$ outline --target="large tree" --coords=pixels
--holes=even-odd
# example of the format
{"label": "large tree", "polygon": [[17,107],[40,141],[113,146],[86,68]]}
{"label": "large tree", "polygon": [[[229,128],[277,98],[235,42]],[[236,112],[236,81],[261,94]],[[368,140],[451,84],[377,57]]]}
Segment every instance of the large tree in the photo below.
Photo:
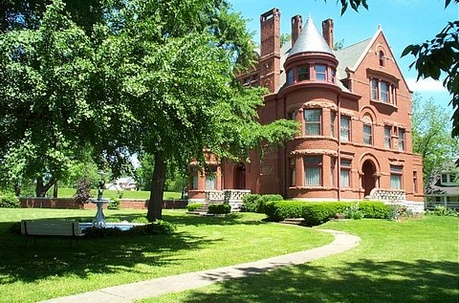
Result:
{"label": "large tree", "polygon": [[295,124],[290,121],[279,121],[268,126],[258,123],[256,108],[262,105],[263,90],[242,88],[234,76],[234,69],[247,66],[252,53],[252,45],[243,20],[236,14],[230,13],[228,4],[223,1],[203,0],[151,1],[130,1],[118,20],[123,20],[113,33],[108,27],[100,49],[105,49],[100,56],[104,60],[97,66],[111,66],[103,72],[110,73],[114,89],[105,91],[116,92],[117,104],[121,104],[123,115],[116,115],[122,126],[114,140],[112,152],[118,150],[120,146],[125,146],[127,151],[141,155],[147,153],[153,156],[154,164],[151,186],[151,194],[147,216],[150,221],[162,218],[162,200],[167,169],[173,164],[177,166],[187,165],[193,157],[205,166],[204,149],[209,148],[216,156],[234,159],[246,156],[249,149],[254,148],[262,142],[278,142],[291,136],[295,131]]}
{"label": "large tree", "polygon": [[89,131],[93,120],[93,111],[87,101],[89,75],[92,68],[92,50],[89,39],[83,30],[72,22],[64,12],[64,6],[61,1],[57,1],[48,6],[38,29],[26,29],[9,31],[0,35],[0,108],[1,118],[0,125],[0,143],[2,167],[8,172],[8,177],[20,184],[24,178],[33,178],[36,182],[36,196],[43,196],[79,157],[90,135]]}
{"label": "large tree", "polygon": [[413,151],[423,156],[423,170],[424,180],[428,180],[433,169],[437,168],[441,168],[444,164],[451,163],[459,158],[459,139],[451,136],[451,127],[449,123],[445,123],[449,118],[448,112],[443,108],[434,103],[432,99],[425,101],[419,95],[415,95],[413,99],[412,116]]}

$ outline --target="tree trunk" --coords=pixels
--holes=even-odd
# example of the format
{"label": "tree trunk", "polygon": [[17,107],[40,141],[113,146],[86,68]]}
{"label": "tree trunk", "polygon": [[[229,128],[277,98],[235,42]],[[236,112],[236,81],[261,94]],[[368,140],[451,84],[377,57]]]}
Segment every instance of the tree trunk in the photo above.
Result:
{"label": "tree trunk", "polygon": [[53,177],[46,185],[43,183],[43,179],[44,178],[40,177],[38,179],[37,177],[36,188],[36,197],[45,197],[48,190],[53,186],[55,181]]}
{"label": "tree trunk", "polygon": [[154,156],[154,169],[151,182],[150,193],[150,197],[148,205],[147,219],[151,222],[162,219],[162,209],[163,201],[164,187],[166,176],[166,168],[167,170],[165,159],[163,153],[156,153]]}
{"label": "tree trunk", "polygon": [[58,181],[56,181],[54,182],[53,191],[53,198],[58,198]]}

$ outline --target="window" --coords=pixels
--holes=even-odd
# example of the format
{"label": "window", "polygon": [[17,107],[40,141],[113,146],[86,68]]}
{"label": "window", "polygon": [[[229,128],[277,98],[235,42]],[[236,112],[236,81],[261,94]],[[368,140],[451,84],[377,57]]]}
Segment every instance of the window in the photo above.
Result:
{"label": "window", "polygon": [[298,69],[298,81],[310,80],[310,75],[309,66],[307,65],[305,66],[300,66]]}
{"label": "window", "polygon": [[380,84],[380,91],[381,93],[380,100],[386,103],[390,102],[389,101],[389,86],[387,82],[383,81],[381,81]]}
{"label": "window", "polygon": [[341,165],[340,170],[340,186],[343,187],[350,187],[350,178],[351,164],[351,160],[341,159],[340,164]]}
{"label": "window", "polygon": [[390,183],[391,189],[402,189],[402,182],[403,166],[391,165],[390,166]]}
{"label": "window", "polygon": [[363,139],[365,144],[372,144],[372,125],[370,124],[364,124],[363,129],[364,133],[363,134]]}
{"label": "window", "polygon": [[384,66],[384,53],[383,51],[379,51],[379,64],[380,66]]}
{"label": "window", "polygon": [[308,156],[310,157],[305,157],[305,184],[308,186],[320,186],[321,184],[322,158],[321,156]]}
{"label": "window", "polygon": [[296,184],[296,165],[295,160],[296,159],[292,158],[290,160],[290,175],[289,186],[295,186]]}
{"label": "window", "polygon": [[456,185],[455,180],[456,182],[457,175],[454,173],[444,173],[443,172],[441,181],[442,185]]}
{"label": "window", "polygon": [[331,82],[334,83],[335,83],[336,77],[336,71],[335,69],[331,69]]}
{"label": "window", "polygon": [[449,180],[448,175],[448,174],[442,174],[442,183],[448,183],[448,178]]}
{"label": "window", "polygon": [[379,98],[379,83],[377,79],[371,79],[371,99],[376,100],[380,99]]}
{"label": "window", "polygon": [[287,84],[290,85],[294,83],[294,71],[295,70],[291,69],[287,71]]}
{"label": "window", "polygon": [[334,138],[335,136],[335,127],[336,113],[333,111],[331,111],[330,114],[330,136]]}
{"label": "window", "polygon": [[399,129],[398,132],[398,149],[402,151],[405,150],[405,130],[403,129]]}
{"label": "window", "polygon": [[198,173],[196,169],[193,169],[192,172],[191,186],[190,190],[191,189],[194,190],[198,189]]}
{"label": "window", "polygon": [[394,84],[387,81],[385,81],[375,78],[371,78],[370,82],[371,94],[371,100],[384,102],[385,103],[390,103],[395,105],[396,103],[396,88]]}
{"label": "window", "polygon": [[205,189],[209,190],[213,190],[216,189],[216,169],[215,167],[210,169],[210,172],[206,172],[206,178],[205,185]]}
{"label": "window", "polygon": [[251,80],[250,81],[250,77],[247,77],[243,79],[243,85],[249,85]]}
{"label": "window", "polygon": [[322,110],[320,109],[306,109],[305,111],[304,109],[305,127],[305,134],[308,135],[321,135],[321,116]]}
{"label": "window", "polygon": [[315,74],[315,79],[321,81],[326,81],[327,79],[327,74],[326,76],[327,71],[327,67],[326,65],[322,65],[318,64],[314,66]]}
{"label": "window", "polygon": [[391,148],[391,127],[389,126],[385,126],[384,128],[384,132],[385,148]]}
{"label": "window", "polygon": [[340,135],[340,139],[343,141],[350,141],[350,117],[345,116],[341,116]]}
{"label": "window", "polygon": [[296,113],[297,112],[293,111],[289,113],[289,117],[290,119],[295,121],[296,119]]}
{"label": "window", "polygon": [[413,191],[415,194],[418,193],[418,184],[417,171],[413,171]]}

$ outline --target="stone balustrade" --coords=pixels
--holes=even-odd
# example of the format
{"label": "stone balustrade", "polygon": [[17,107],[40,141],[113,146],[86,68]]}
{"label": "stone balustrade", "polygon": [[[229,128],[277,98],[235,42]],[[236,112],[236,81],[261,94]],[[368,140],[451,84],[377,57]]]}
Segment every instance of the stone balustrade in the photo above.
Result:
{"label": "stone balustrade", "polygon": [[205,190],[205,203],[210,204],[218,202],[223,203],[229,203],[231,207],[231,211],[239,211],[242,204],[243,204],[242,199],[243,196],[250,193],[250,190],[234,189],[227,189],[223,190]]}
{"label": "stone balustrade", "polygon": [[382,201],[388,205],[400,205],[404,207],[409,211],[413,213],[424,213],[424,202],[412,202],[406,200],[406,191],[399,189],[385,189],[375,188],[370,192],[369,199]]}

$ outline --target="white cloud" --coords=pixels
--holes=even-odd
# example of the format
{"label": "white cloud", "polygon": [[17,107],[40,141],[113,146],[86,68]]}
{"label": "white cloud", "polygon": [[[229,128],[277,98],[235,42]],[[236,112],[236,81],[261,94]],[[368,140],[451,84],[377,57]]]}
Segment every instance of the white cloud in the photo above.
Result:
{"label": "white cloud", "polygon": [[418,80],[417,82],[415,78],[410,78],[406,79],[408,86],[413,92],[447,92],[446,88],[442,85],[442,81],[435,80],[430,78],[422,79]]}

